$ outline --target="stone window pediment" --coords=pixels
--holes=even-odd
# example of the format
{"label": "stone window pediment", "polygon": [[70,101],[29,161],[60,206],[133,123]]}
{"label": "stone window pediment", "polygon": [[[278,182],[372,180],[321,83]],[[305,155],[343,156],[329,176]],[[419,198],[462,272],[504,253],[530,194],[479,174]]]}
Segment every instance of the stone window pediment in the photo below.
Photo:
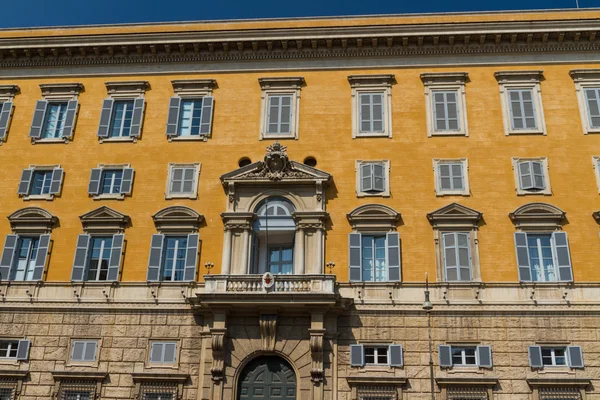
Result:
{"label": "stone window pediment", "polygon": [[115,97],[139,97],[143,96],[146,91],[150,89],[150,85],[148,81],[120,81],[116,82],[106,82],[105,84],[107,91],[108,95]]}
{"label": "stone window pediment", "polygon": [[79,217],[82,223],[84,232],[89,233],[122,233],[129,224],[130,220],[129,216],[123,214],[113,209],[106,206],[102,206]]}
{"label": "stone window pediment", "polygon": [[36,207],[27,207],[16,211],[10,215],[8,217],[13,233],[18,234],[43,234],[50,233],[55,225],[58,223],[58,218],[42,208]]}
{"label": "stone window pediment", "polygon": [[529,203],[518,208],[508,215],[518,229],[527,230],[551,230],[549,231],[559,230],[565,221],[566,217],[566,213],[557,207],[546,203]]}
{"label": "stone window pediment", "polygon": [[217,87],[217,83],[215,79],[192,79],[188,80],[173,80],[171,81],[173,88],[175,94],[184,97],[192,97],[197,96],[201,97],[211,95],[213,90]]}
{"label": "stone window pediment", "polygon": [[360,231],[394,231],[401,218],[401,214],[388,206],[379,204],[366,204],[356,208],[347,214],[347,218],[351,225],[353,230]]}
{"label": "stone window pediment", "polygon": [[204,220],[204,217],[191,208],[183,206],[171,206],[161,210],[152,216],[153,220],[158,232],[163,233],[190,233],[197,232],[201,224]]}
{"label": "stone window pediment", "polygon": [[20,88],[18,85],[10,84],[2,84],[4,85],[0,85],[0,101],[11,101],[14,97],[14,96],[20,92]]}
{"label": "stone window pediment", "polygon": [[76,98],[80,93],[84,91],[84,84],[75,82],[77,83],[62,83],[40,84],[42,95],[45,99],[69,99]]}
{"label": "stone window pediment", "polygon": [[457,203],[453,203],[427,214],[428,219],[434,228],[450,228],[477,229],[482,217],[482,213]]}

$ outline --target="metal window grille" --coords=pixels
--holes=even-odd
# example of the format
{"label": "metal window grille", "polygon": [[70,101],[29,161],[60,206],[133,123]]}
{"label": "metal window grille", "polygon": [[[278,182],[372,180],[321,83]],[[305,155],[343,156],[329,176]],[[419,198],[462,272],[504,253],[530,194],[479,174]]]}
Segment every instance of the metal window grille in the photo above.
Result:
{"label": "metal window grille", "polygon": [[579,389],[575,388],[541,388],[539,391],[539,400],[581,400],[581,395]]}
{"label": "metal window grille", "polygon": [[61,382],[57,398],[59,400],[94,400],[96,397],[96,383],[88,381],[65,381]]}
{"label": "metal window grille", "polygon": [[157,383],[146,384],[142,384],[140,392],[139,400],[177,400],[177,386],[174,384],[166,382],[155,382]]}
{"label": "metal window grille", "polygon": [[17,381],[13,379],[9,378],[0,378],[0,400],[15,400],[15,394],[17,385]]}
{"label": "metal window grille", "polygon": [[488,392],[486,388],[457,387],[459,388],[447,388],[447,396],[448,400],[488,400]]}
{"label": "metal window grille", "polygon": [[359,386],[358,391],[358,400],[398,400],[396,387],[392,386]]}

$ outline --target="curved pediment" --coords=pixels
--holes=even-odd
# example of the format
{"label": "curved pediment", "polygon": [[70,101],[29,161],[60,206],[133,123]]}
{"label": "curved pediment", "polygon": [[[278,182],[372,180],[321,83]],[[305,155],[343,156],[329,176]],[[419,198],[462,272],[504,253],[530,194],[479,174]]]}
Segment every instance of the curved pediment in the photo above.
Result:
{"label": "curved pediment", "polygon": [[81,221],[83,226],[83,230],[87,233],[121,233],[130,224],[130,217],[106,206],[102,206],[80,216]]}
{"label": "curved pediment", "polygon": [[448,227],[459,228],[461,227],[473,229],[477,227],[483,215],[482,213],[473,209],[457,203],[453,203],[427,214],[427,218],[434,227]]}
{"label": "curved pediment", "polygon": [[203,216],[191,208],[183,206],[170,206],[159,211],[152,216],[157,230],[162,233],[170,232],[177,233],[190,233],[198,231],[200,225],[204,220]]}
{"label": "curved pediment", "polygon": [[39,207],[27,207],[18,210],[9,215],[8,217],[13,232],[17,234],[30,233],[49,233],[58,222],[58,218],[46,210]]}
{"label": "curved pediment", "polygon": [[391,230],[395,230],[397,224],[401,217],[400,213],[388,206],[380,204],[365,204],[356,208],[347,214],[347,218],[354,230],[383,230],[387,231]]}
{"label": "curved pediment", "polygon": [[566,212],[551,204],[538,202],[539,203],[530,203],[519,207],[509,214],[509,216],[517,228],[526,229],[544,229],[555,230],[560,228],[566,217]]}

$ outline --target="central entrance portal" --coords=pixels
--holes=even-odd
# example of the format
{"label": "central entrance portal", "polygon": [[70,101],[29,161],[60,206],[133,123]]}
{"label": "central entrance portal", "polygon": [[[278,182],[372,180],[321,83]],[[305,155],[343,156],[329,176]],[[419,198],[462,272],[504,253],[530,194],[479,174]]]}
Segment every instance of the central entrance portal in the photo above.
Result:
{"label": "central entrance portal", "polygon": [[263,356],[253,360],[245,367],[240,376],[238,391],[238,400],[267,400],[271,399],[284,400],[296,400],[296,376],[290,364],[281,358],[274,356]]}

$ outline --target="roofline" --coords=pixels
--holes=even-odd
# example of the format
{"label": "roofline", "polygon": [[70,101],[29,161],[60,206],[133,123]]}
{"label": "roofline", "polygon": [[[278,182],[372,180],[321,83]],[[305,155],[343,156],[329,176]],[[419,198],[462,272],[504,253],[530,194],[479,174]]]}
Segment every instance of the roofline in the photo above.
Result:
{"label": "roofline", "polygon": [[504,10],[478,11],[444,12],[418,13],[380,14],[342,15],[318,16],[289,17],[234,19],[200,20],[176,21],[124,23],[104,24],[70,25],[23,27],[0,28],[0,32],[4,32],[28,30],[69,29],[94,28],[133,27],[158,26],[173,26],[191,24],[213,24],[232,23],[265,22],[301,21],[338,19],[349,20],[371,18],[391,18],[414,17],[443,16],[459,16],[472,15],[476,16],[491,15],[499,15],[503,14],[508,15],[526,13],[562,13],[567,12],[571,13],[600,11],[600,7],[590,7],[586,8],[568,8],[546,9]]}

